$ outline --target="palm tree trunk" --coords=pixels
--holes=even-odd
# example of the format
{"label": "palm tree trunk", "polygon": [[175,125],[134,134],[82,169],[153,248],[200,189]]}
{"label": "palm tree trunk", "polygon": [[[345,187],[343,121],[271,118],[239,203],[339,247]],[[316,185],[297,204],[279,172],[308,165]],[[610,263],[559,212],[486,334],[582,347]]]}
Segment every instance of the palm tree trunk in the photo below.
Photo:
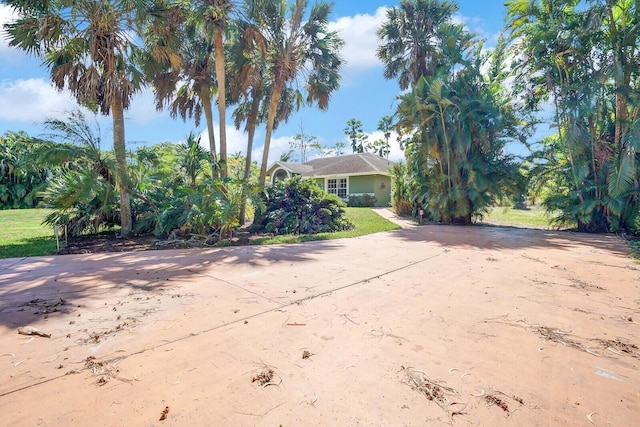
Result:
{"label": "palm tree trunk", "polygon": [[439,105],[442,131],[444,142],[445,149],[447,160],[447,177],[448,189],[447,206],[448,210],[447,215],[449,219],[448,223],[449,222],[454,222],[453,219],[455,217],[452,206],[452,180],[451,173],[452,175],[451,160],[451,148],[447,136],[447,131],[445,123],[445,119],[444,115],[446,110],[446,106],[443,110],[442,105]]}
{"label": "palm tree trunk", "polygon": [[218,176],[217,167],[217,153],[215,139],[215,135],[213,125],[213,118],[212,114],[211,101],[210,88],[207,87],[203,89],[200,95],[202,101],[205,117],[207,123],[207,127],[209,138],[209,145],[211,162],[212,178],[216,178]]}
{"label": "palm tree trunk", "polygon": [[227,162],[226,124],[226,93],[225,70],[225,62],[223,40],[223,28],[218,28],[215,35],[215,66],[218,90],[218,106],[219,116],[220,138],[220,153],[221,175],[222,178],[226,178],[228,173]]}
{"label": "palm tree trunk", "polygon": [[275,83],[274,89],[271,97],[268,114],[267,125],[264,147],[263,148],[263,155],[259,179],[259,184],[263,187],[265,186],[268,157],[271,139],[278,105],[282,92],[284,84],[281,77],[278,77]]}
{"label": "palm tree trunk", "polygon": [[130,196],[128,190],[128,182],[126,156],[124,118],[122,101],[117,95],[114,99],[111,107],[113,120],[113,132],[114,148],[116,160],[116,167],[118,179],[120,201],[121,233],[122,236],[127,236],[131,233],[132,227],[132,221],[130,201]]}
{"label": "palm tree trunk", "polygon": [[616,23],[616,19],[613,8],[614,2],[608,3],[609,21],[609,30],[612,35],[615,68],[615,84],[616,94],[614,144],[619,149],[622,145],[622,137],[624,130],[624,124],[627,117],[627,108],[626,95],[622,89],[626,87],[630,82],[630,75],[626,61],[625,48],[618,42],[619,32]]}
{"label": "palm tree trunk", "polygon": [[259,113],[259,109],[261,98],[255,93],[252,101],[251,110],[247,122],[247,130],[248,134],[247,147],[247,151],[245,161],[245,168],[244,172],[240,211],[239,216],[239,221],[240,225],[244,225],[246,217],[246,186],[250,178],[251,174],[252,154],[255,131],[257,124],[257,118]]}

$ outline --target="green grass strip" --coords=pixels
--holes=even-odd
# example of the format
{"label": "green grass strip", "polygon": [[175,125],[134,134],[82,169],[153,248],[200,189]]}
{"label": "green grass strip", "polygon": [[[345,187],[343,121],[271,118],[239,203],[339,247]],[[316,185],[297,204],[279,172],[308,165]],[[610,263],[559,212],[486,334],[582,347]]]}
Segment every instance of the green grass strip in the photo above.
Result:
{"label": "green grass strip", "polygon": [[52,229],[41,224],[48,212],[43,209],[17,209],[15,210],[0,210],[0,258],[4,258],[47,255],[55,251],[56,245]]}

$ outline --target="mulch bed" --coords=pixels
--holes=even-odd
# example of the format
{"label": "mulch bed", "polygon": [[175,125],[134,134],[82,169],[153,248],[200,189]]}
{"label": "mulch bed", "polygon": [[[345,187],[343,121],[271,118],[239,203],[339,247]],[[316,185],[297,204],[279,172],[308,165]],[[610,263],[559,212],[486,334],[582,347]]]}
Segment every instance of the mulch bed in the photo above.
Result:
{"label": "mulch bed", "polygon": [[[122,252],[156,250],[215,247],[203,239],[175,239],[169,240],[152,236],[132,236],[124,238],[115,233],[101,233],[103,234],[90,235],[75,237],[69,237],[66,246],[60,249],[59,254],[80,254],[110,252]],[[257,238],[264,237],[264,235],[256,235],[244,231],[233,234],[235,236],[224,244],[228,246],[237,246],[250,244],[251,240]]]}

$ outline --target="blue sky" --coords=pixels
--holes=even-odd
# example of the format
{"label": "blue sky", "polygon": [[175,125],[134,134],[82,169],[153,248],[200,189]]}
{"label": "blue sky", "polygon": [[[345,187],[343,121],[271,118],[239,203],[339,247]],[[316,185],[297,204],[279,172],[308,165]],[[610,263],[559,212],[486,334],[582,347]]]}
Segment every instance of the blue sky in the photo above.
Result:
{"label": "blue sky", "polygon": [[[346,44],[342,54],[347,62],[342,72],[342,86],[332,97],[328,112],[322,112],[316,108],[308,107],[293,115],[287,124],[283,124],[274,132],[269,158],[276,161],[280,154],[289,149],[288,141],[302,129],[308,135],[316,136],[321,144],[332,145],[339,140],[348,143],[343,131],[348,119],[355,118],[361,121],[370,141],[383,138],[376,130],[378,121],[383,115],[393,115],[395,98],[399,93],[397,82],[383,79],[383,66],[375,56],[377,41],[375,31],[385,19],[385,8],[397,5],[398,1],[360,0],[336,0],[334,6],[331,27],[339,31]],[[8,46],[3,33],[0,42],[0,133],[23,130],[36,137],[44,132],[41,123],[48,118],[63,118],[66,112],[75,108],[75,103],[69,94],[57,91],[51,86],[47,71],[38,60]],[[171,119],[167,112],[156,112],[151,91],[145,90],[134,98],[131,108],[125,114],[125,129],[128,148],[165,141],[182,142],[190,131],[202,134],[207,126],[203,123],[197,129],[194,123]],[[504,0],[463,0],[458,2],[459,11],[455,18],[486,40],[485,47],[493,46],[502,27],[505,13]],[[228,127],[228,152],[246,152],[246,138],[243,132]],[[99,117],[105,149],[111,149],[111,122],[109,117]],[[265,131],[262,127],[257,131],[253,159],[260,162]],[[0,1],[0,24],[12,19],[11,9]],[[399,161],[403,156],[393,136],[391,158]],[[203,133],[203,142],[208,138]]]}

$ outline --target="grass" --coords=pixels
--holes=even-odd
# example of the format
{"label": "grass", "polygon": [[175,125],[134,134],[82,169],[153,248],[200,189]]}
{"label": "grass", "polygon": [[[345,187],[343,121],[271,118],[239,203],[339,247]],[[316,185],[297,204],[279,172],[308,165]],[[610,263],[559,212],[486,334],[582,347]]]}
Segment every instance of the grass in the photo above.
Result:
{"label": "grass", "polygon": [[20,209],[18,210],[0,210],[0,258],[35,256],[48,255],[56,250],[56,242],[54,238],[52,229],[41,224],[48,211],[41,209]]}
{"label": "grass", "polygon": [[[54,238],[52,229],[41,224],[48,211],[40,209],[23,209],[19,210],[0,210],[0,258],[51,255],[56,249],[56,242]],[[260,238],[252,240],[251,244],[276,244],[355,237],[378,232],[399,229],[397,225],[383,218],[370,209],[366,208],[346,208],[346,214],[350,221],[355,224],[354,228],[347,231],[331,233],[321,233],[314,235],[289,235]]]}
{"label": "grass", "polygon": [[508,207],[494,207],[482,219],[481,223],[509,226],[530,228],[551,229],[550,222],[551,218],[542,207],[534,206],[525,210],[519,210]]}
{"label": "grass", "polygon": [[274,244],[296,243],[308,241],[324,240],[356,237],[379,232],[399,229],[401,227],[382,217],[369,208],[346,208],[346,213],[347,217],[355,226],[353,229],[345,231],[329,233],[320,233],[312,235],[286,235],[261,238],[252,240],[251,244],[257,244],[261,245]]}

